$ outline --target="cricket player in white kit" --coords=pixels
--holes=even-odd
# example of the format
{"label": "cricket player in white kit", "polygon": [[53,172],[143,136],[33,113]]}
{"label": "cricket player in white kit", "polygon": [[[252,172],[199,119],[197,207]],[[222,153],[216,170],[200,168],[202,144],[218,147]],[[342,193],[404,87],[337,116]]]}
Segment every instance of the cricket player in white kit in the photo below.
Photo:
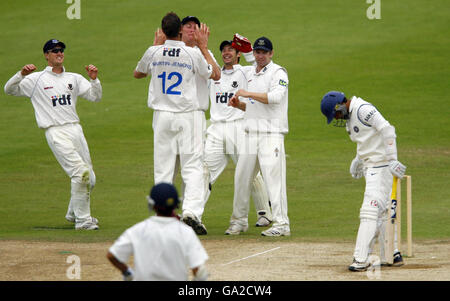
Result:
{"label": "cricket player in white kit", "polygon": [[[190,269],[194,275],[193,280],[207,281],[208,273],[205,266],[208,256],[204,248],[192,228],[179,221],[174,211],[178,207],[179,201],[178,194],[174,186],[168,183],[159,183],[152,188],[148,197],[149,209],[156,212],[156,216],[152,216],[126,230],[114,243],[110,248],[107,257],[114,266],[122,272],[124,280],[147,281],[188,281]],[[130,268],[126,263],[133,254],[134,258],[134,269]]]}
{"label": "cricket player in white kit", "polygon": [[[248,40],[236,34],[235,39],[241,38],[241,42],[237,45],[231,41],[226,40],[221,43],[219,48],[221,52],[224,65],[221,72],[221,78],[219,81],[209,80],[210,95],[211,109],[210,107],[211,124],[207,130],[207,135],[205,147],[205,162],[210,173],[210,179],[211,187],[226,167],[229,157],[236,165],[239,157],[239,148],[243,145],[245,134],[243,126],[243,121],[245,112],[233,107],[227,105],[230,98],[240,89],[247,89],[247,82],[253,66],[241,66],[238,62],[241,56],[241,52],[234,47],[239,47],[248,62],[254,62],[251,44]],[[261,227],[268,226],[271,222],[272,218],[268,194],[262,176],[258,172],[252,184],[252,196],[254,201],[258,219],[256,225]],[[225,234],[239,234],[240,231],[234,232],[229,228]],[[242,48],[244,42],[246,42],[246,48]],[[210,194],[209,192],[205,201],[206,203]]]}
{"label": "cricket player in white kit", "polygon": [[[181,32],[182,40],[186,46],[191,47],[195,49],[200,50],[196,36],[199,30],[203,33],[205,38],[208,39],[210,34],[209,27],[201,23],[197,17],[193,16],[187,16],[181,20]],[[191,226],[198,235],[207,235],[207,230],[205,226],[202,222],[202,217],[204,212],[205,202],[195,204],[197,207],[189,211],[183,210],[182,219],[184,222]],[[209,80],[204,78],[199,74],[195,74],[197,95],[200,106],[199,109],[205,112],[209,109]],[[220,68],[212,52],[208,49],[206,49],[212,60],[209,62],[212,68],[212,72],[210,79],[217,80],[219,80],[221,75]],[[210,191],[209,185],[210,179],[209,171],[207,167],[204,163],[203,171],[204,175],[205,192],[208,196]],[[178,155],[175,171],[173,177],[174,181],[178,172],[180,162],[180,158]],[[185,184],[182,180],[182,195],[185,196]],[[208,199],[206,195],[204,199]],[[206,119],[204,121],[206,125]]]}
{"label": "cricket player in white kit", "polygon": [[[353,178],[365,177],[366,184],[363,202],[360,211],[360,223],[353,258],[353,262],[348,268],[352,271],[365,271],[370,265],[368,257],[374,242],[378,236],[383,236],[388,216],[388,209],[390,205],[390,193],[392,188],[393,176],[402,178],[407,168],[397,160],[396,136],[395,129],[381,114],[373,105],[356,96],[348,100],[342,92],[331,91],[324,96],[321,102],[321,111],[327,118],[328,124],[334,119],[345,122],[336,125],[345,125],[351,140],[357,144],[357,153],[350,166],[350,172]],[[394,261],[402,261],[401,254],[397,251]],[[385,254],[380,254],[382,262]]]}
{"label": "cricket player in white kit", "polygon": [[162,182],[173,183],[178,155],[180,160],[182,180],[186,184],[183,205],[183,221],[193,226],[199,225],[198,218],[202,213],[202,204],[205,196],[207,183],[204,174],[203,154],[204,142],[204,132],[206,128],[206,121],[203,108],[197,92],[197,76],[206,81],[212,76],[213,70],[211,66],[214,62],[207,49],[207,37],[203,27],[196,30],[198,49],[186,46],[181,40],[181,21],[175,13],[169,13],[162,19],[162,30],[167,39],[163,45],[151,46],[138,63],[134,74],[135,78],[142,78],[151,73],[151,78],[148,96],[148,106],[154,110],[153,119],[154,143],[154,178],[155,184]]}
{"label": "cricket player in white kit", "polygon": [[98,220],[90,215],[90,194],[96,182],[89,151],[76,110],[77,98],[81,97],[94,102],[100,101],[102,96],[102,87],[97,77],[98,71],[96,67],[92,65],[86,67],[90,82],[78,73],[66,72],[63,66],[65,44],[59,40],[53,39],[46,42],[43,49],[48,65],[43,71],[32,73],[37,68],[32,64],[26,65],[5,84],[5,92],[10,95],[29,97],[34,108],[38,127],[45,130],[45,135],[49,146],[60,164],[66,173],[71,179],[71,196],[66,217],[68,221],[75,223],[75,229],[93,230],[98,229]]}
{"label": "cricket player in white kit", "polygon": [[[248,229],[249,198],[252,180],[260,169],[271,201],[273,224],[271,228],[262,232],[262,236],[290,236],[290,228],[288,214],[286,183],[286,163],[284,143],[284,137],[288,132],[288,77],[286,69],[272,62],[273,48],[271,41],[264,36],[256,40],[253,46],[253,53],[255,57],[256,63],[248,80],[248,90],[239,89],[230,100],[229,105],[245,111],[244,121],[245,137],[245,147],[240,154],[235,173],[235,185],[233,209],[229,230],[235,232],[239,231],[243,232]],[[246,100],[240,100],[241,96]]]}

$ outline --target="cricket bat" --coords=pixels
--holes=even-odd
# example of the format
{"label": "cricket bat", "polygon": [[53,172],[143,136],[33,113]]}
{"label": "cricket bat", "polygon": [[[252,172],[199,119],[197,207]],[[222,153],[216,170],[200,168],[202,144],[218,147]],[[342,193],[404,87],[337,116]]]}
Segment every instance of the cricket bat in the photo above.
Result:
{"label": "cricket bat", "polygon": [[392,265],[393,263],[394,244],[395,234],[396,211],[397,203],[396,197],[397,193],[397,180],[398,178],[394,176],[393,180],[391,196],[391,205],[388,210],[388,219],[386,224],[384,242],[385,257],[387,261],[386,264]]}

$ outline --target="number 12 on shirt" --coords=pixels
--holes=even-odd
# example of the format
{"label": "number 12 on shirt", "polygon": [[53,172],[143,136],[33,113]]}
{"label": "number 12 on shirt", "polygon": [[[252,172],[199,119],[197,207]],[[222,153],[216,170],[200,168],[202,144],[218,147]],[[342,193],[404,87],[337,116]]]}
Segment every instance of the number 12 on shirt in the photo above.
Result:
{"label": "number 12 on shirt", "polygon": [[[162,79],[162,93],[164,94],[177,95],[181,95],[181,91],[174,91],[175,88],[180,85],[183,79],[181,74],[177,72],[173,72],[169,73],[166,78],[166,73],[167,72],[164,72],[157,76]],[[168,87],[166,91],[166,79],[169,81],[170,80],[175,79],[176,76],[176,82],[169,86]]]}

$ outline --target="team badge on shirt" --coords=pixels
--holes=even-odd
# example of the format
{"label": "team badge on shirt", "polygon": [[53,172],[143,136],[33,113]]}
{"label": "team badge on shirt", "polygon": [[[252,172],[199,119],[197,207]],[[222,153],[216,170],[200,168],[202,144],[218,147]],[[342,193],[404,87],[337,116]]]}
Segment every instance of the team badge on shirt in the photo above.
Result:
{"label": "team badge on shirt", "polygon": [[69,83],[68,86],[68,88],[69,90],[73,90],[73,85]]}
{"label": "team badge on shirt", "polygon": [[237,88],[238,86],[238,85],[237,81],[233,81],[232,85],[230,85],[234,88]]}

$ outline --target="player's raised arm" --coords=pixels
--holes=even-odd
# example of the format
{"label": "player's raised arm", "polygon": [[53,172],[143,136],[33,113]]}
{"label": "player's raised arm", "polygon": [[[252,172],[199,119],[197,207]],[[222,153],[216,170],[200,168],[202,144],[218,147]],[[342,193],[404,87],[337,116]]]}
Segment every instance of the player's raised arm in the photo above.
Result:
{"label": "player's raised arm", "polygon": [[30,96],[34,85],[32,81],[28,79],[24,81],[25,77],[31,73],[36,70],[36,66],[33,64],[28,64],[23,66],[21,70],[8,80],[4,87],[5,94],[16,96]]}
{"label": "player's raised arm", "polygon": [[245,59],[248,63],[255,63],[255,58],[253,54],[253,48],[251,42],[245,37],[237,33],[233,36],[232,47],[236,49],[242,53]]}
{"label": "player's raised arm", "polygon": [[217,64],[215,60],[214,60],[209,52],[208,47],[208,41],[210,32],[208,26],[207,28],[206,24],[202,23],[200,27],[200,29],[196,24],[196,29],[194,33],[195,39],[198,47],[205,58],[207,62],[207,63],[211,65],[213,70],[210,78],[216,81],[220,79],[221,75],[220,67]]}
{"label": "player's raised arm", "polygon": [[102,87],[100,81],[97,76],[98,74],[98,68],[91,64],[85,67],[86,71],[91,81],[87,81],[84,77],[80,77],[79,90],[79,96],[86,99],[90,101],[97,102],[101,100],[102,96]]}

